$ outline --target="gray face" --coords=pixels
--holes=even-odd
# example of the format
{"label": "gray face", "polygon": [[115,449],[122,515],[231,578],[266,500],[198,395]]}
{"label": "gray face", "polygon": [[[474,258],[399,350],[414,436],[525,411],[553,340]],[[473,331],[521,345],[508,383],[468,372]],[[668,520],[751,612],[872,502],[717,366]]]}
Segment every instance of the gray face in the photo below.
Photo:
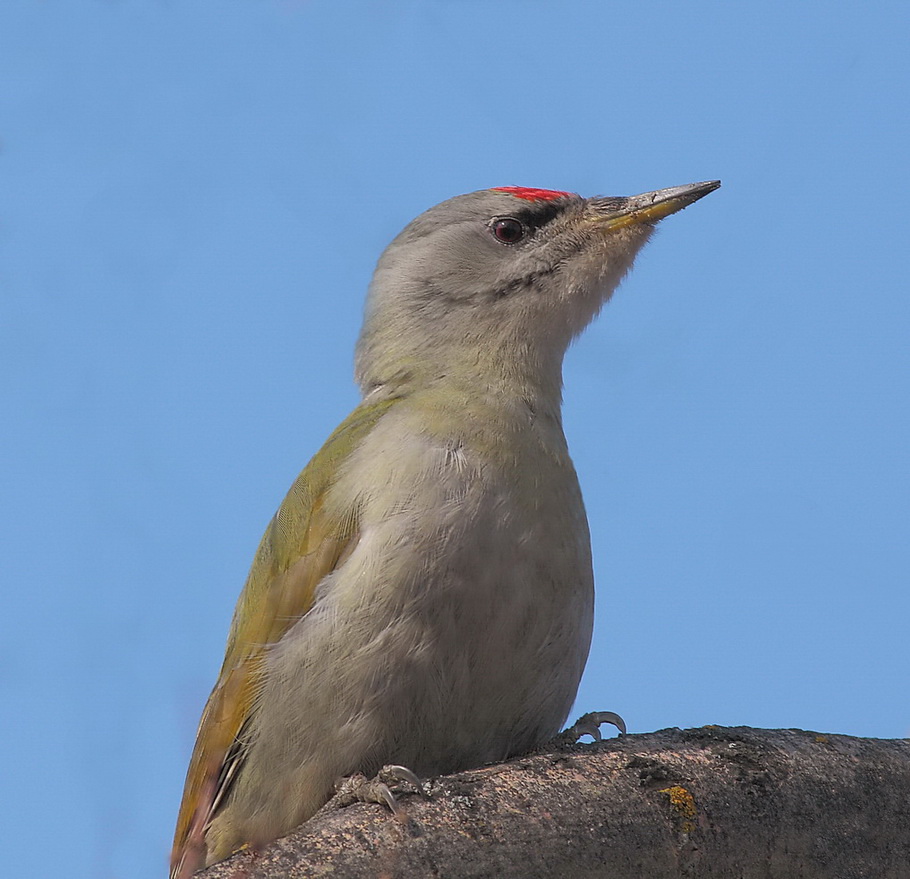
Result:
{"label": "gray face", "polygon": [[520,285],[532,286],[539,277],[554,271],[569,244],[560,233],[584,211],[585,199],[571,194],[557,199],[532,201],[492,190],[486,190],[455,197],[432,208],[410,223],[390,245],[380,263],[380,272],[390,268],[408,275],[408,280],[427,285],[443,295],[458,300],[470,299],[493,301],[516,291]]}
{"label": "gray face", "polygon": [[610,232],[602,218],[621,209],[626,199],[585,199],[572,193],[523,198],[503,191],[485,190],[459,196],[435,206],[411,222],[389,246],[379,261],[370,291],[363,333],[358,348],[357,377],[365,389],[390,382],[406,360],[408,376],[420,371],[430,376],[494,358],[496,351],[506,351],[511,358],[529,358],[534,368],[560,361],[569,341],[593,318],[650,234],[650,224],[633,224]]}

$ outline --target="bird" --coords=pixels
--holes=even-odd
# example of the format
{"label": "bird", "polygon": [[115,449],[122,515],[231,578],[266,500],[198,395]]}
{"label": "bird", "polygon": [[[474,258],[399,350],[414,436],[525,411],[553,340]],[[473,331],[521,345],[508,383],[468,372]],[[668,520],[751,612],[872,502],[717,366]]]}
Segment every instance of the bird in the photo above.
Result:
{"label": "bird", "polygon": [[290,488],[262,538],[232,618],[222,670],[201,716],[176,827],[170,875],[182,879],[244,847],[258,848],[286,834],[316,813],[333,796],[336,780],[398,763],[423,779],[499,761],[537,749],[558,734],[572,707],[591,643],[594,603],[591,545],[584,503],[561,423],[562,363],[568,344],[598,315],[660,220],[719,188],[715,180],[620,197],[583,197],[573,192],[506,185],[453,197],[423,212],[382,253],[371,282],[354,364],[363,400],[330,436]]}

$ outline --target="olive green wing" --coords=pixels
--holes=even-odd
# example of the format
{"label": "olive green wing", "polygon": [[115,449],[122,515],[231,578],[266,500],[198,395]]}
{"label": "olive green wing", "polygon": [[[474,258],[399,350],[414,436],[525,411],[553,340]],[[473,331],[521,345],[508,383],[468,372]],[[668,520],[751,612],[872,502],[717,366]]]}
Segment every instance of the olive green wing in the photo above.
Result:
{"label": "olive green wing", "polygon": [[178,817],[172,857],[172,877],[188,876],[205,864],[205,830],[243,760],[242,731],[254,708],[261,680],[263,656],[312,605],[317,584],[337,567],[358,542],[358,511],[353,506],[342,515],[328,513],[324,507],[325,496],[339,468],[393,403],[394,399],[360,406],[339,426],[293,484],[262,538],[232,620],[223,666],[202,715]]}

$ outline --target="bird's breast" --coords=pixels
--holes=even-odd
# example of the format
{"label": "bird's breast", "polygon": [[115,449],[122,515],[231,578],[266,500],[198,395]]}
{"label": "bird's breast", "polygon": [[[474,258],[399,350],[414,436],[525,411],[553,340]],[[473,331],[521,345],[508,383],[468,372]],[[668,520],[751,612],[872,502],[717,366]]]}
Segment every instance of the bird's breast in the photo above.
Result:
{"label": "bird's breast", "polygon": [[422,429],[405,418],[379,425],[353,459],[334,489],[348,504],[355,495],[361,531],[355,550],[322,587],[315,609],[336,629],[334,636],[356,647],[353,660],[370,679],[367,699],[393,727],[404,727],[391,735],[411,752],[394,755],[419,772],[434,773],[503,758],[541,743],[557,731],[571,706],[589,648],[593,611],[593,587],[588,530],[576,477],[560,434],[551,448],[537,435],[519,430],[504,435],[510,446],[490,452],[490,435],[461,429],[448,435]]}

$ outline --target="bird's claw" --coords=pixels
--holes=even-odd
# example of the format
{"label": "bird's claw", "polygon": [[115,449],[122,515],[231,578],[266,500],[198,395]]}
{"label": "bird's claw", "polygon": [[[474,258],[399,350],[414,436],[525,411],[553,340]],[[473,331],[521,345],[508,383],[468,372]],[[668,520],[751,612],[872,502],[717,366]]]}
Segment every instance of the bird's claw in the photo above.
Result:
{"label": "bird's claw", "polygon": [[402,810],[392,791],[391,787],[404,781],[415,787],[418,793],[425,798],[429,796],[423,784],[416,774],[406,767],[399,765],[387,765],[382,768],[373,779],[367,779],[364,775],[359,773],[344,779],[338,786],[332,802],[335,806],[342,807],[358,802],[375,803],[386,806],[395,815],[399,815]]}
{"label": "bird's claw", "polygon": [[388,782],[407,782],[417,789],[418,793],[423,797],[428,798],[428,794],[421,779],[412,771],[404,766],[395,764],[391,764],[383,767],[375,778]]}
{"label": "bird's claw", "polygon": [[556,737],[557,743],[563,745],[574,745],[583,735],[589,735],[597,742],[602,741],[603,737],[600,731],[600,725],[608,723],[618,728],[620,734],[626,734],[626,725],[622,717],[614,712],[603,711],[605,712],[589,712],[582,716],[570,727]]}

